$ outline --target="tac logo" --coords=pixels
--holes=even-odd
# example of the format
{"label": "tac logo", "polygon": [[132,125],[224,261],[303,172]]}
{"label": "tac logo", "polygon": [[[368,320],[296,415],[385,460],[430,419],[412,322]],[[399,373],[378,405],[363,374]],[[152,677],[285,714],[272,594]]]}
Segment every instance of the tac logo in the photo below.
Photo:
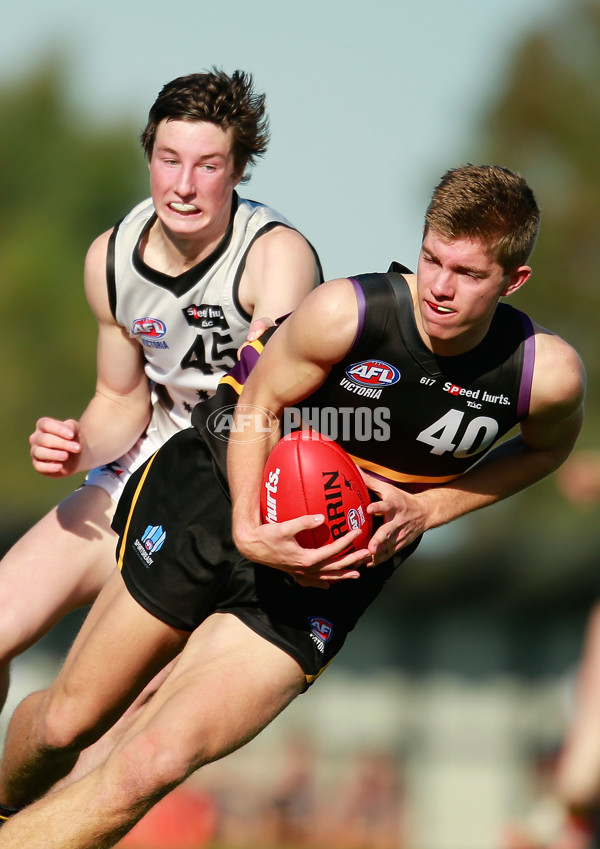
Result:
{"label": "tac logo", "polygon": [[333,626],[327,619],[314,616],[309,618],[309,625],[310,623],[312,633],[324,643],[328,642],[331,639],[333,631]]}
{"label": "tac logo", "polygon": [[400,380],[400,371],[394,366],[385,362],[376,360],[366,360],[349,366],[346,370],[346,374],[349,379],[355,383],[363,386],[383,388],[395,384]]}
{"label": "tac logo", "polygon": [[131,330],[131,336],[142,336],[151,339],[159,339],[165,336],[166,332],[166,326],[161,320],[151,317],[145,317],[134,320]]}
{"label": "tac logo", "polygon": [[158,552],[162,547],[166,538],[166,534],[161,525],[157,526],[148,525],[142,537],[141,541],[145,549],[149,554]]}
{"label": "tac logo", "polygon": [[231,432],[252,434],[248,441],[256,442],[268,439],[276,430],[278,426],[278,418],[267,409],[253,405],[245,405],[243,409],[234,405],[228,405],[212,412],[207,420],[207,429],[214,436],[222,441],[229,441]]}

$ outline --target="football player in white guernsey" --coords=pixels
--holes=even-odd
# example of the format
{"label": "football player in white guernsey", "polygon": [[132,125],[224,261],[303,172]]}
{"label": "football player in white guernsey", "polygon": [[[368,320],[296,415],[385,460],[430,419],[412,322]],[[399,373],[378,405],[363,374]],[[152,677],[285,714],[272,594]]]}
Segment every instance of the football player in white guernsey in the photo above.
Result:
{"label": "football player in white guernsey", "polygon": [[247,178],[246,171],[266,149],[269,137],[264,95],[254,92],[251,76],[238,70],[231,75],[215,70],[179,78],[165,85],[152,107],[141,140],[148,162],[151,198],[137,206],[118,226],[100,235],[90,246],[85,263],[85,292],[98,323],[96,392],[78,420],[40,417],[30,441],[33,466],[42,475],[59,478],[90,470],[86,483],[43,518],[12,547],[0,565],[0,707],[4,704],[8,687],[10,660],[35,642],[68,611],[93,601],[112,570],[116,537],[109,524],[126,479],[169,435],[188,425],[193,404],[211,395],[223,373],[235,362],[236,351],[247,339],[253,318],[274,319],[291,311],[322,278],[318,258],[306,239],[274,210],[239,197],[235,187]]}

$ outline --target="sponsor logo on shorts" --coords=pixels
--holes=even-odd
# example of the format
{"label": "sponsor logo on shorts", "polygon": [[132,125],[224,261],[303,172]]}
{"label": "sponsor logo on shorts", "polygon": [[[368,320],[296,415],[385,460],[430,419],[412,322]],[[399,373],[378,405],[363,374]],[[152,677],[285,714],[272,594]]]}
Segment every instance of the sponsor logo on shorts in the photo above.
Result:
{"label": "sponsor logo on shorts", "polygon": [[311,637],[315,643],[320,653],[324,654],[325,644],[332,638],[333,628],[332,623],[321,617],[313,616],[308,618],[311,629]]}
{"label": "sponsor logo on shorts", "polygon": [[242,407],[234,405],[229,405],[220,408],[211,413],[207,420],[207,429],[214,436],[223,441],[229,441],[231,433],[249,433],[248,442],[256,442],[268,439],[276,430],[278,426],[278,418],[267,409],[253,405],[246,405]]}
{"label": "sponsor logo on shorts", "polygon": [[147,566],[151,566],[154,561],[151,555],[157,553],[162,547],[166,538],[166,533],[161,525],[156,526],[148,525],[141,539],[135,539],[133,546],[137,553]]}

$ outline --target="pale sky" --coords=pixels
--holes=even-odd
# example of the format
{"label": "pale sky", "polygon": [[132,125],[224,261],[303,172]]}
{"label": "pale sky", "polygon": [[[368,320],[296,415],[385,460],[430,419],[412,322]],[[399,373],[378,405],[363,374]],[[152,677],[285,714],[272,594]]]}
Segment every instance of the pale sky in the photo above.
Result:
{"label": "pale sky", "polygon": [[28,73],[53,48],[63,49],[68,59],[71,98],[82,114],[98,122],[127,117],[141,130],[149,108],[163,84],[174,77],[218,65],[229,73],[238,67],[253,73],[257,89],[266,91],[272,132],[271,147],[242,194],[276,207],[307,235],[321,254],[326,278],[385,269],[393,258],[415,267],[423,215],[432,188],[446,168],[468,161],[480,161],[474,131],[477,119],[492,97],[515,46],[527,31],[549,22],[570,0],[304,0],[229,0],[220,3],[191,0],[154,3],[143,0],[54,0],[22,0],[4,5],[0,33],[0,84],[6,85]]}

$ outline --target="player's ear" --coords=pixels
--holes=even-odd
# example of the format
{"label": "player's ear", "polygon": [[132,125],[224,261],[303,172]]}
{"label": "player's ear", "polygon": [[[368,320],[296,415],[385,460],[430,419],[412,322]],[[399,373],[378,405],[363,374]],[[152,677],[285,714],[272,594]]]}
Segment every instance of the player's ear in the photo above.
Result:
{"label": "player's ear", "polygon": [[509,274],[507,276],[507,282],[501,293],[502,296],[508,296],[512,294],[522,287],[530,277],[532,272],[530,266],[519,266],[519,267]]}
{"label": "player's ear", "polygon": [[244,180],[246,169],[248,165],[248,159],[246,158],[243,162],[235,163],[234,161],[234,167],[232,177],[234,181],[236,186]]}

